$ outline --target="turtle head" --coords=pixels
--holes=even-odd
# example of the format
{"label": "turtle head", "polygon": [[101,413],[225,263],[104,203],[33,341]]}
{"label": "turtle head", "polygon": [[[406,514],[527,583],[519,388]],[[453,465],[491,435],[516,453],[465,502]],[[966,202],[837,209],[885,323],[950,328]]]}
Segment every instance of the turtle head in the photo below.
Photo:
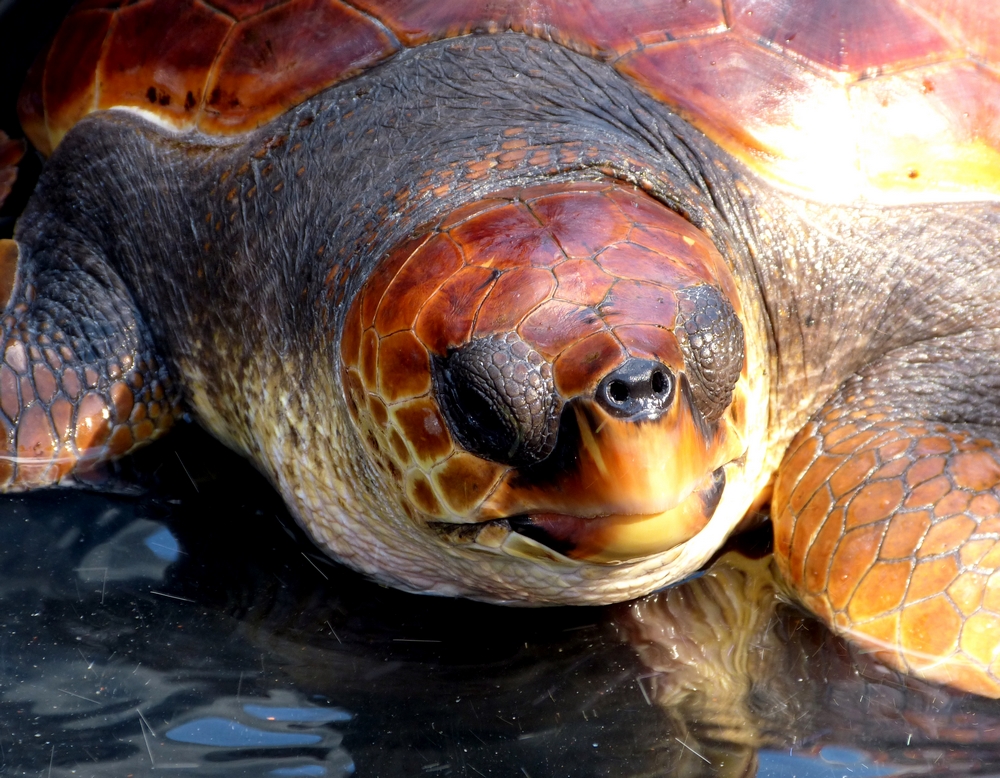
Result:
{"label": "turtle head", "polygon": [[[687,220],[637,189],[609,182],[542,186],[501,193],[462,208],[385,258],[371,275],[349,310],[341,345],[343,379],[349,409],[369,455],[387,475],[385,489],[395,492],[402,513],[450,553],[467,559],[494,556],[493,568],[508,568],[512,562],[560,568],[613,568],[664,555],[699,535],[716,516],[730,480],[740,477],[746,451],[747,364],[741,306],[729,269],[710,239]],[[748,505],[733,508],[706,555],[719,545]],[[636,592],[624,592],[591,599],[618,599]]]}

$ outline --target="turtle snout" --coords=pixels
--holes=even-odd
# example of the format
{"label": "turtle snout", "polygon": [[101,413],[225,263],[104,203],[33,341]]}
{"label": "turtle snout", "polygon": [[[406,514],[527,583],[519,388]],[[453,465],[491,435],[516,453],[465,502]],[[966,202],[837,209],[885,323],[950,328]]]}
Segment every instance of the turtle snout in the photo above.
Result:
{"label": "turtle snout", "polygon": [[670,369],[659,361],[631,358],[606,376],[597,387],[595,398],[598,404],[614,417],[632,420],[652,420],[660,417],[673,401],[676,382]]}

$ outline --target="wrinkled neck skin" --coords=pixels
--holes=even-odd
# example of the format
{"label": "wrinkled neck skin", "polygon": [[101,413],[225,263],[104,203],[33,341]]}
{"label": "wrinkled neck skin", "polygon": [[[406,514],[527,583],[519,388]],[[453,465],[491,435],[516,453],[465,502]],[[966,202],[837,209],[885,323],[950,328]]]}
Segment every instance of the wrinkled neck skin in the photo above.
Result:
{"label": "wrinkled neck skin", "polygon": [[[119,111],[88,119],[69,135],[51,161],[34,201],[18,228],[21,242],[41,241],[52,216],[72,221],[79,239],[99,246],[116,264],[188,392],[189,405],[208,428],[248,456],[272,479],[306,528],[341,560],[401,588],[498,601],[607,602],[636,596],[687,575],[707,560],[769,481],[788,440],[821,400],[874,349],[898,344],[925,326],[931,303],[916,298],[929,269],[899,240],[875,256],[882,235],[904,232],[912,243],[920,239],[925,221],[911,209],[892,212],[810,206],[759,183],[676,115],[623,80],[610,67],[549,43],[511,34],[455,39],[404,52],[383,66],[312,99],[277,121],[233,143],[182,145],[141,119]],[[369,461],[345,405],[338,349],[344,314],[367,275],[392,247],[462,205],[512,186],[612,177],[639,186],[704,230],[732,268],[745,314],[751,431],[741,480],[731,482],[708,529],[665,554],[619,565],[542,565],[510,557],[491,557],[448,545],[402,515],[389,495],[398,487]],[[909,305],[874,305],[903,282],[910,285]],[[955,220],[977,218],[969,206],[955,211]]]}

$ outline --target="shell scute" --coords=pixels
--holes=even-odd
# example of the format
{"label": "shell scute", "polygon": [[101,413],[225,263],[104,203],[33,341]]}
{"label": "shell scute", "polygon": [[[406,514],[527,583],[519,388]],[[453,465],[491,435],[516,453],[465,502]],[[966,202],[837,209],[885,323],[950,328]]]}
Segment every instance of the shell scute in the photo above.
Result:
{"label": "shell scute", "polygon": [[213,75],[206,86],[206,107],[198,126],[210,134],[238,131],[262,124],[324,88],[357,73],[394,52],[397,46],[379,25],[350,7],[334,0],[290,0],[248,19],[235,27],[222,45]]}
{"label": "shell scute", "polygon": [[49,153],[80,118],[95,110],[119,107],[141,109],[176,130],[200,129],[210,134],[237,134],[261,125],[325,88],[359,72],[398,50],[398,44],[380,23],[338,0],[222,0],[213,4],[151,0],[131,5],[97,2],[81,3],[68,15],[47,52],[29,75],[18,106],[25,132],[43,153]]}
{"label": "shell scute", "polygon": [[984,3],[979,0],[910,0],[910,5],[922,12],[943,30],[956,39],[964,42],[972,55],[984,61],[994,63],[1000,62],[1000,5],[993,3]]}
{"label": "shell scute", "polygon": [[284,0],[211,0],[205,4],[221,11],[231,16],[237,20],[242,20],[267,10],[286,1]]}
{"label": "shell scute", "polygon": [[[399,48],[470,33],[514,31],[549,40],[613,64],[619,72],[680,113],[722,147],[774,183],[824,201],[925,202],[1000,197],[1000,130],[993,118],[999,100],[1000,9],[976,0],[673,0],[594,0],[573,5],[555,0],[359,0],[219,0],[206,4],[150,0],[132,5],[90,0],[72,11],[53,43],[42,74],[31,74],[20,104],[22,123],[34,143],[47,154],[76,121],[90,111],[116,104],[146,110],[177,129],[197,128],[209,134],[233,134],[255,128],[312,95],[387,58]],[[512,148],[499,163],[491,159],[469,176],[483,178],[495,164],[512,165],[531,150]],[[169,6],[174,20],[158,25],[139,21],[165,18]]]}
{"label": "shell scute", "polygon": [[733,29],[750,41],[761,40],[774,49],[796,55],[803,61],[836,71],[858,75],[876,69],[896,69],[906,64],[925,63],[931,59],[960,56],[961,50],[928,21],[896,0],[867,0],[861,3],[850,0],[730,0]]}
{"label": "shell scute", "polygon": [[789,179],[809,174],[822,179],[827,158],[813,156],[811,145],[822,141],[826,154],[844,158],[853,155],[855,146],[844,120],[851,114],[846,92],[836,81],[765,47],[756,45],[731,32],[705,39],[669,43],[640,50],[619,60],[618,69],[665,103],[671,104],[720,144],[762,168],[772,170],[775,177]]}
{"label": "shell scute", "polygon": [[474,0],[470,2],[441,2],[437,0],[362,0],[356,5],[382,20],[406,46],[477,32],[513,31],[555,40],[574,49],[606,58],[646,43],[704,34],[725,28],[725,16],[721,0],[642,0],[628,4],[610,0],[594,0],[588,3],[542,2],[524,2],[520,0]]}
{"label": "shell scute", "polygon": [[[41,100],[44,109],[41,124],[50,140],[49,148],[54,148],[62,137],[76,122],[95,109],[96,93],[95,74],[113,18],[112,11],[93,9],[73,14],[59,30],[46,58],[43,73],[40,78]],[[36,142],[39,148],[45,148]]]}
{"label": "shell scute", "polygon": [[923,179],[950,182],[952,187],[987,191],[996,190],[1000,160],[1000,76],[982,65],[966,60],[938,64],[909,70],[855,83],[847,90],[854,114],[858,117],[858,145],[862,174],[880,188],[920,188]]}
{"label": "shell scute", "polygon": [[[193,127],[202,101],[206,74],[212,66],[219,46],[234,24],[231,19],[195,1],[172,7],[159,3],[142,3],[121,9],[117,14],[108,36],[97,74],[98,91],[97,108],[103,109],[119,106],[130,106],[155,112],[158,117],[181,130]],[[150,70],[145,64],[155,58],[159,67]]]}

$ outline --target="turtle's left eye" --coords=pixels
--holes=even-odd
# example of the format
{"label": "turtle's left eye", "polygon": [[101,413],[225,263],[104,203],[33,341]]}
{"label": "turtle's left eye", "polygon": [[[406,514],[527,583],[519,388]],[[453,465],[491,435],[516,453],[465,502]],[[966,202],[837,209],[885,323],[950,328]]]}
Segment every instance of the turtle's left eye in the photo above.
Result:
{"label": "turtle's left eye", "polygon": [[731,303],[716,286],[701,284],[677,291],[678,313],[675,329],[680,335],[679,342],[682,350],[695,404],[707,421],[713,422],[718,420],[731,403],[734,389],[742,371],[745,357],[745,342],[743,326]]}
{"label": "turtle's left eye", "polygon": [[475,340],[450,352],[446,358],[435,358],[432,370],[436,396],[451,433],[468,452],[498,463],[517,465],[531,464],[545,459],[555,446],[562,401],[555,392],[550,365],[514,332]]}

